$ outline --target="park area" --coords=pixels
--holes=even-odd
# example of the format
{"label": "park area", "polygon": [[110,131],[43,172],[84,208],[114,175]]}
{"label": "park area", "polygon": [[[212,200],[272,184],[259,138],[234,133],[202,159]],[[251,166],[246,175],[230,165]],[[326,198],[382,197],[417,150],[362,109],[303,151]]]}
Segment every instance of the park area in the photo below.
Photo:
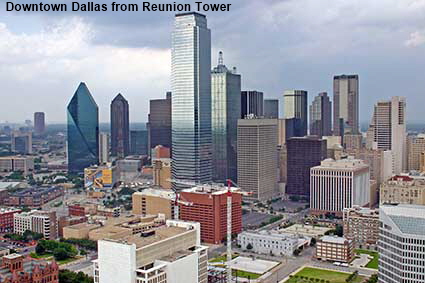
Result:
{"label": "park area", "polygon": [[366,265],[365,267],[368,268],[374,269],[378,269],[379,257],[379,253],[375,251],[365,250],[361,249],[357,249],[359,250],[356,250],[356,254],[360,255],[361,254],[366,254],[372,257],[373,257]]}
{"label": "park area", "polygon": [[[318,282],[323,283],[345,283],[349,282],[354,283],[359,283],[366,279],[362,276],[353,276],[353,274],[322,269],[313,268],[309,267],[305,267],[294,275],[291,275],[289,279],[284,283],[310,283],[314,282],[314,283]],[[346,280],[351,278],[351,282]]]}

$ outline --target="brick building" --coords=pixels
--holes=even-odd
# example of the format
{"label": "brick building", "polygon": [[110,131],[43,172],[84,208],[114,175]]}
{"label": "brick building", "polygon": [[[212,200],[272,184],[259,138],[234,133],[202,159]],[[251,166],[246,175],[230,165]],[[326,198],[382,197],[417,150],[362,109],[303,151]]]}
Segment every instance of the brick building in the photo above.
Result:
{"label": "brick building", "polygon": [[[201,223],[201,240],[206,243],[219,244],[226,237],[227,229],[227,188],[208,185],[204,186],[199,186],[181,191],[180,198],[185,201],[191,204],[189,205],[179,204],[179,217],[181,220],[197,222]],[[242,228],[242,208],[241,210],[242,195],[237,193],[232,193],[232,234],[237,234],[241,232]],[[238,191],[240,189],[232,188],[234,192]]]}
{"label": "brick building", "polygon": [[59,283],[59,268],[55,261],[49,263],[45,261],[33,260],[26,261],[22,255],[14,254],[10,254],[2,258],[2,265],[0,269],[0,283]]}
{"label": "brick building", "polygon": [[352,208],[348,208],[344,209],[343,214],[343,225],[344,237],[350,240],[353,240],[356,245],[364,247],[377,244],[379,237],[379,210],[377,209],[362,208],[358,206]]}
{"label": "brick building", "polygon": [[347,239],[343,237],[331,236],[324,236],[317,241],[316,258],[325,261],[331,261],[344,262],[346,263],[351,262],[354,257],[354,246],[353,241]]}
{"label": "brick building", "polygon": [[14,206],[36,207],[40,207],[48,202],[57,198],[64,195],[64,191],[63,188],[57,187],[39,187],[35,188],[30,188],[19,191],[15,193],[10,194],[5,200],[5,205]]}
{"label": "brick building", "polygon": [[14,231],[13,230],[13,215],[16,213],[20,213],[21,211],[20,209],[10,208],[1,208],[0,211],[0,231],[1,233]]}

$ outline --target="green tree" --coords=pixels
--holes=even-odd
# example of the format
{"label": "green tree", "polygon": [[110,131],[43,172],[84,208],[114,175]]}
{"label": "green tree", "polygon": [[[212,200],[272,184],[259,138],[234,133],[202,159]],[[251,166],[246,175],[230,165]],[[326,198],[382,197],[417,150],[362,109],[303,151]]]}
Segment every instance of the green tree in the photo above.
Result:
{"label": "green tree", "polygon": [[69,255],[66,249],[62,247],[57,247],[53,252],[53,254],[55,258],[57,261],[64,260],[69,258]]}
{"label": "green tree", "polygon": [[78,273],[68,270],[60,270],[59,273],[59,282],[62,283],[93,283],[94,281],[92,277],[90,277],[82,272],[78,272]]}

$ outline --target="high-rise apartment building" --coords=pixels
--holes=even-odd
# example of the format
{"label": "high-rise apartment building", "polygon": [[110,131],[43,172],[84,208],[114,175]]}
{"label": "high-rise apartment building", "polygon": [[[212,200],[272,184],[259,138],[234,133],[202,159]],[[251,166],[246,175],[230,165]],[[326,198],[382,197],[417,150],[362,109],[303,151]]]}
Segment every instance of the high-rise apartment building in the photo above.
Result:
{"label": "high-rise apartment building", "polygon": [[85,83],[80,83],[67,108],[67,132],[68,164],[68,171],[73,172],[82,172],[85,168],[98,163],[99,159],[99,132],[98,111],[98,107]]}
{"label": "high-rise apartment building", "polygon": [[211,86],[212,94],[211,98],[212,132],[212,144],[213,180],[220,182],[230,179],[236,182],[237,178],[237,122],[239,118],[241,110],[241,101],[240,97],[241,89],[241,75],[234,73],[235,67],[232,72],[225,66],[223,61],[222,52],[220,52],[218,65],[212,70],[211,77]]}
{"label": "high-rise apartment building", "polygon": [[148,116],[148,123],[147,125],[149,141],[148,139],[149,149],[155,148],[156,146],[161,145],[171,149],[171,96],[172,96],[171,92],[166,92],[166,99],[158,99],[150,100],[150,112]]}
{"label": "high-rise apartment building", "polygon": [[380,204],[404,204],[425,205],[425,178],[420,177],[414,178],[407,176],[400,176],[396,175],[387,181],[382,183],[380,187]]}
{"label": "high-rise apartment building", "polygon": [[340,75],[334,76],[333,83],[334,96],[333,103],[334,107],[333,134],[339,136],[344,136],[345,133],[357,134],[359,131],[359,79],[358,75]]}
{"label": "high-rise apartment building", "polygon": [[301,90],[286,90],[283,95],[284,111],[284,119],[291,119],[295,118],[301,120],[300,125],[299,133],[303,136],[307,135],[308,125],[308,96],[307,91]]}
{"label": "high-rise apartment building", "polygon": [[112,156],[116,156],[122,158],[128,155],[130,149],[130,145],[129,138],[130,140],[129,125],[129,106],[128,101],[121,95],[123,94],[118,94],[112,101],[110,106],[111,124],[111,152]]}
{"label": "high-rise apartment building", "polygon": [[378,246],[380,255],[379,260],[379,270],[378,275],[380,283],[398,283],[402,282],[409,283],[425,283],[425,206],[406,205],[388,206],[385,205],[380,207],[380,232]]}
{"label": "high-rise apartment building", "polygon": [[148,138],[149,132],[145,130],[133,130],[131,131],[130,132],[130,154],[133,155],[148,155],[149,153],[148,142],[149,136]]}
{"label": "high-rise apartment building", "polygon": [[393,97],[388,101],[380,101],[375,106],[371,124],[370,127],[370,133],[373,133],[372,149],[391,150],[393,157],[393,174],[401,174],[407,167],[407,159],[406,152],[407,148],[406,131],[406,101],[404,97]]}
{"label": "high-rise apartment building", "polygon": [[238,131],[237,144],[238,152],[237,156],[238,162],[238,184],[243,190],[252,193],[249,199],[262,201],[270,199],[274,197],[277,191],[277,180],[278,158],[277,151],[278,135],[277,119],[240,119],[238,122]]}
{"label": "high-rise apartment building", "polygon": [[344,237],[348,239],[353,241],[356,245],[362,248],[366,248],[372,245],[376,245],[378,241],[379,237],[379,227],[380,223],[379,218],[379,209],[374,209],[364,208],[359,206],[355,206],[351,208],[345,208],[343,211],[343,229]]}
{"label": "high-rise apartment building", "polygon": [[23,212],[18,214],[14,214],[14,233],[21,235],[27,230],[38,233],[42,234],[44,238],[49,240],[53,240],[57,239],[58,235],[58,227],[57,219],[55,211],[40,211],[35,210],[28,212]]}
{"label": "high-rise apartment building", "polygon": [[[189,205],[179,203],[179,219],[200,223],[201,229],[201,241],[212,244],[219,244],[227,237],[227,205],[228,189],[229,188],[211,185],[202,185],[188,189],[184,189],[180,194],[180,199],[191,204]],[[237,188],[231,188],[232,194],[232,234],[239,234],[242,230],[242,210],[241,206],[242,200],[242,195],[238,193],[239,189]]]}
{"label": "high-rise apartment building", "polygon": [[351,157],[345,159],[337,160],[327,159],[321,162],[320,166],[311,167],[310,196],[310,209],[312,214],[321,215],[332,214],[338,216],[342,216],[344,208],[351,208],[357,205],[362,207],[370,204],[370,179],[369,166],[361,160],[357,160]]}
{"label": "high-rise apartment building", "polygon": [[32,133],[30,132],[26,132],[16,131],[12,133],[11,139],[11,148],[12,152],[19,154],[31,154],[32,152]]}
{"label": "high-rise apartment building", "polygon": [[110,135],[107,133],[100,133],[99,140],[99,164],[106,164],[108,161],[109,163],[109,155],[110,139]]}
{"label": "high-rise apartment building", "polygon": [[298,196],[308,198],[310,197],[310,170],[312,167],[320,165],[320,161],[327,159],[327,141],[314,136],[309,136],[305,137],[294,137],[287,140],[287,177],[286,194],[293,196]]}
{"label": "high-rise apartment building", "polygon": [[277,99],[264,99],[264,108],[263,115],[264,113],[264,118],[271,119],[278,119],[279,117],[279,100]]}
{"label": "high-rise apartment building", "polygon": [[38,135],[43,134],[45,131],[45,113],[43,112],[35,112],[34,115],[34,133]]}
{"label": "high-rise apartment building", "polygon": [[207,268],[208,262],[207,247],[200,244],[200,230],[199,223],[188,222],[173,220],[167,220],[166,225],[153,229],[149,232],[125,237],[119,240],[109,240],[107,239],[98,241],[98,259],[93,261],[94,273],[94,282],[99,283],[149,283],[153,282],[162,283],[173,282],[204,283],[208,283],[208,272]]}
{"label": "high-rise apartment building", "polygon": [[407,155],[408,161],[407,170],[410,171],[422,171],[421,168],[420,163],[421,155],[425,150],[425,136],[424,134],[420,134],[418,135],[414,135],[410,136],[410,134],[407,139]]}
{"label": "high-rise apartment building", "polygon": [[317,95],[310,106],[310,135],[315,135],[321,137],[326,136],[330,136],[332,132],[332,104],[326,92],[322,92]]}
{"label": "high-rise apartment building", "polygon": [[247,116],[262,117],[263,117],[264,105],[263,92],[255,91],[257,90],[254,90],[250,91],[242,91],[241,94],[241,119],[245,119]]}
{"label": "high-rise apartment building", "polygon": [[[172,88],[172,173],[173,179],[182,179],[200,183],[210,182],[212,178],[212,147],[211,124],[211,35],[207,25],[206,16],[195,12],[176,14],[172,40],[172,76],[171,80]],[[177,188],[183,188],[182,184],[172,183]]]}

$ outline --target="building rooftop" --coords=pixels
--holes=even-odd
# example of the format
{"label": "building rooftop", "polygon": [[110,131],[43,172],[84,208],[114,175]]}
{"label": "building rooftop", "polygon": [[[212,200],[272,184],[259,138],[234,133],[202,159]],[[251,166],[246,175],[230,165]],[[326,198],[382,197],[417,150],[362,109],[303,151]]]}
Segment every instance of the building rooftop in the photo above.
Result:
{"label": "building rooftop", "polygon": [[[229,191],[227,186],[216,184],[218,185],[198,185],[198,186],[182,190],[183,192],[196,193],[201,194],[205,194],[220,195],[225,194]],[[230,187],[231,192],[239,192],[240,190],[241,189],[234,187]]]}
{"label": "building rooftop", "polygon": [[0,190],[4,189],[8,189],[16,187],[22,184],[22,182],[0,182]]}
{"label": "building rooftop", "polygon": [[425,236],[425,206],[417,205],[400,204],[398,205],[384,205],[380,207],[381,211],[389,217],[400,230],[402,232],[407,234]]}
{"label": "building rooftop", "polygon": [[336,160],[330,158],[326,159],[321,162],[321,165],[312,168],[319,169],[351,169],[349,170],[368,168],[369,166],[363,160],[357,159],[351,156],[348,156],[347,158]]}
{"label": "building rooftop", "polygon": [[319,239],[323,242],[339,244],[343,244],[347,241],[351,241],[343,237],[334,236],[326,235]]}

